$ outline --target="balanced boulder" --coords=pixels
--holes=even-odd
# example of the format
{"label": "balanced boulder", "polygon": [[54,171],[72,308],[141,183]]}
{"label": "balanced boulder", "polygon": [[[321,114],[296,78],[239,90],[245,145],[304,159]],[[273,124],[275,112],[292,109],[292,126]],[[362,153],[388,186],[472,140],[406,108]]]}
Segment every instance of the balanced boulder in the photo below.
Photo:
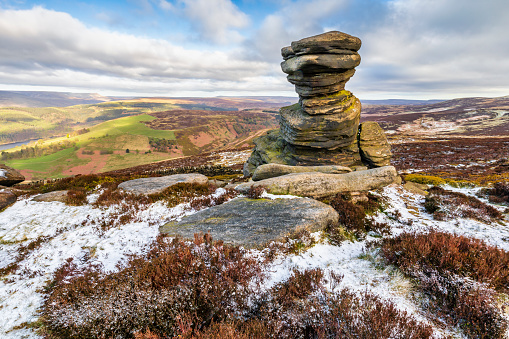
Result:
{"label": "balanced boulder", "polygon": [[14,169],[5,165],[1,164],[0,165],[0,185],[5,186],[12,186],[25,180],[25,178],[21,173]]}
{"label": "balanced boulder", "polygon": [[361,110],[361,103],[353,94],[345,89],[345,84],[355,73],[355,67],[359,65],[361,59],[358,53],[362,43],[359,38],[337,31],[333,31],[291,42],[291,46],[283,47],[281,53],[284,60],[281,64],[283,72],[288,74],[287,78],[289,82],[295,85],[295,89],[299,96],[299,103],[280,109],[279,129],[262,136],[255,140],[255,149],[244,167],[244,176],[253,175],[255,169],[262,164],[275,163],[293,166],[339,165],[353,167],[366,165],[372,168],[389,165],[391,155],[389,146],[381,128],[382,136],[373,137],[369,136],[360,142],[359,137],[359,126]]}

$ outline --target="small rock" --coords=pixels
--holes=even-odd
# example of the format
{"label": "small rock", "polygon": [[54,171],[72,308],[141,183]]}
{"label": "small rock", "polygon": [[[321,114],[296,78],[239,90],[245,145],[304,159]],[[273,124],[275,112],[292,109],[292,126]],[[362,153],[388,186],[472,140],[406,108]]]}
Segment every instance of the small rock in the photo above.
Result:
{"label": "small rock", "polygon": [[63,190],[59,191],[55,191],[43,194],[37,196],[32,199],[33,201],[42,202],[61,202],[66,203],[68,198],[68,191],[66,190]]}
{"label": "small rock", "polygon": [[348,173],[352,171],[349,167],[332,165],[326,166],[291,166],[273,163],[265,164],[257,167],[253,175],[252,180],[257,181],[270,178],[277,177],[288,174],[294,173],[317,172],[333,174],[339,174]]}
{"label": "small rock", "polygon": [[185,183],[208,184],[208,178],[204,175],[196,173],[191,173],[189,174],[177,174],[168,176],[144,178],[136,179],[124,182],[119,185],[118,188],[130,193],[147,195],[151,194],[160,193],[167,188],[179,183]]}
{"label": "small rock", "polygon": [[219,180],[213,179],[208,181],[209,185],[214,185],[218,187],[224,187],[229,183]]}
{"label": "small rock", "polygon": [[296,173],[239,185],[235,189],[242,194],[246,194],[251,186],[265,188],[267,192],[275,194],[286,194],[316,198],[331,196],[344,192],[366,191],[384,187],[395,182],[397,177],[397,170],[392,166],[385,166],[364,171],[359,171],[343,174],[305,173]]}
{"label": "small rock", "polygon": [[17,196],[12,192],[8,189],[0,189],[0,210],[2,210],[8,206],[16,202],[17,198]]}
{"label": "small rock", "polygon": [[428,188],[428,186],[412,182],[406,182],[403,186],[404,189],[412,193],[426,196],[429,193],[426,191]]}
{"label": "small rock", "polygon": [[180,235],[187,238],[193,238],[194,233],[201,232],[205,233],[210,232],[213,239],[250,247],[263,244],[282,237],[289,233],[300,230],[305,229],[311,232],[321,230],[330,223],[336,223],[338,219],[338,213],[330,206],[312,199],[275,199],[275,200],[239,198],[223,204],[206,209],[185,217],[178,221],[171,222],[160,227],[160,232],[172,235]]}
{"label": "small rock", "polygon": [[0,185],[5,186],[12,186],[17,183],[19,183],[25,180],[25,178],[21,173],[14,169],[5,165],[1,164],[0,165]]}

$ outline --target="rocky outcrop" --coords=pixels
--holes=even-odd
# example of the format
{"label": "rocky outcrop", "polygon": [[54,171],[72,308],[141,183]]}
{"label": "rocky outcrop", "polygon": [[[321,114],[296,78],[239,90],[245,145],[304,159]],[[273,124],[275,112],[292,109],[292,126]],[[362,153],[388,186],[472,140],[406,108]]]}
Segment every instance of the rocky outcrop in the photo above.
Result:
{"label": "rocky outcrop", "polygon": [[33,201],[42,202],[61,202],[66,203],[68,200],[68,191],[66,190],[63,190],[59,191],[55,191],[43,194],[37,196],[32,199]]}
{"label": "rocky outcrop", "polygon": [[25,178],[21,173],[14,169],[5,165],[1,164],[0,165],[0,185],[5,186],[12,186],[25,180]]}
{"label": "rocky outcrop", "polygon": [[329,224],[338,222],[338,213],[330,206],[312,199],[274,199],[276,200],[238,198],[226,203],[206,209],[185,217],[178,221],[171,222],[160,227],[160,232],[172,235],[180,235],[191,239],[195,233],[201,232],[205,233],[209,232],[214,240],[222,240],[229,243],[251,247],[264,244],[282,237],[289,233],[305,229],[311,232],[321,230]]}
{"label": "rocky outcrop", "polygon": [[1,189],[0,190],[0,210],[2,210],[12,204],[16,202],[17,198],[17,196],[7,188],[3,188]]}
{"label": "rocky outcrop", "polygon": [[343,174],[305,173],[300,173],[290,174],[274,178],[250,182],[238,185],[235,189],[241,193],[246,194],[249,190],[251,186],[256,187],[262,187],[268,192],[274,194],[287,194],[315,198],[321,198],[335,195],[339,193],[350,192],[359,192],[371,190],[383,187],[393,183],[397,182],[398,176],[396,170],[393,166],[386,166],[363,171],[359,171]]}
{"label": "rocky outcrop", "polygon": [[[284,60],[281,65],[283,72],[288,73],[287,80],[294,85],[300,99],[298,104],[280,108],[280,129],[269,133],[255,140],[255,148],[244,168],[245,176],[252,175],[257,167],[263,164],[274,163],[294,166],[337,165],[356,167],[364,164],[370,167],[390,165],[390,148],[383,133],[373,138],[371,132],[367,134],[367,139],[359,141],[359,125],[361,110],[360,101],[350,92],[345,90],[345,83],[355,74],[355,68],[360,62],[358,51],[361,46],[360,39],[341,32],[333,31],[292,42],[291,46],[284,47],[281,52]],[[358,149],[365,146],[365,150]],[[375,144],[379,140],[381,144]]]}
{"label": "rocky outcrop", "polygon": [[208,184],[208,178],[204,175],[196,173],[191,173],[189,174],[177,174],[168,176],[144,178],[136,179],[124,182],[119,185],[118,188],[128,192],[141,195],[142,194],[146,195],[160,193],[167,188],[179,183]]}
{"label": "rocky outcrop", "polygon": [[288,174],[295,173],[316,172],[332,174],[339,174],[348,173],[352,171],[351,169],[347,167],[334,165],[326,166],[291,166],[271,163],[269,164],[265,164],[257,167],[253,175],[252,180],[255,181],[276,177]]}
{"label": "rocky outcrop", "polygon": [[360,154],[363,161],[372,167],[390,166],[390,161],[392,154],[390,147],[384,132],[377,122],[368,121],[361,124],[359,128],[359,144]]}

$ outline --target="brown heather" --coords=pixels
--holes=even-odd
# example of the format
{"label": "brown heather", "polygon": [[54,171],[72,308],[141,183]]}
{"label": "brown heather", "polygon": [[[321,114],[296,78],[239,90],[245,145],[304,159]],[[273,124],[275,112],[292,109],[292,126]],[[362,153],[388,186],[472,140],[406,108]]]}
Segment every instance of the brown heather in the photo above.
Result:
{"label": "brown heather", "polygon": [[460,325],[468,336],[472,338],[503,338],[508,327],[508,322],[501,314],[496,302],[496,293],[493,289],[502,292],[507,292],[509,288],[509,253],[493,246],[488,245],[480,240],[431,230],[428,234],[403,233],[396,237],[381,240],[381,255],[387,262],[400,268],[403,272],[417,281],[420,289],[431,298],[427,306],[435,314],[453,325]]}
{"label": "brown heather", "polygon": [[[368,232],[373,231],[380,234],[390,234],[390,228],[388,224],[375,222],[368,214],[370,214],[381,209],[382,202],[378,197],[372,194],[368,195],[368,201],[364,202],[360,201],[356,203],[352,203],[350,195],[338,194],[328,203],[339,213],[339,226],[343,226],[349,231],[354,233],[357,237],[361,238]],[[329,233],[336,242],[339,242],[345,239],[341,239],[341,231],[337,229],[335,225],[331,225],[328,229]]]}
{"label": "brown heather", "polygon": [[332,295],[324,286],[336,289],[343,277],[333,274],[325,275],[321,269],[294,271],[290,278],[261,293],[257,287],[263,269],[260,263],[246,255],[242,249],[213,242],[209,235],[196,235],[193,242],[159,236],[146,256],[133,256],[127,264],[116,273],[104,274],[98,266],[80,269],[70,260],[57,271],[52,282],[47,288],[47,295],[42,312],[42,327],[39,332],[47,338],[126,338],[149,339],[176,338],[202,339],[209,338],[225,339],[234,338],[351,338],[410,339],[433,338],[431,327],[417,321],[391,303],[366,292],[359,294],[343,289]]}
{"label": "brown heather", "polygon": [[446,220],[457,217],[469,218],[484,222],[490,222],[503,219],[502,213],[492,206],[486,204],[474,197],[457,192],[449,191],[437,186],[434,186],[428,190],[429,194],[425,199],[424,206],[427,212],[433,214],[434,218],[438,220]]}
{"label": "brown heather", "polygon": [[106,338],[113,337],[132,338],[134,333],[148,329],[156,334],[171,337],[178,334],[180,324],[184,320],[191,324],[192,329],[198,331],[209,326],[214,322],[227,321],[233,315],[246,309],[249,296],[254,293],[256,277],[260,274],[260,267],[254,259],[247,258],[241,248],[226,246],[219,243],[213,244],[210,236],[196,236],[193,243],[186,242],[181,239],[171,239],[160,236],[145,257],[133,257],[125,268],[116,273],[105,275],[96,268],[88,268],[80,270],[70,261],[56,272],[54,281],[49,288],[42,316],[44,327],[43,334],[48,338]]}

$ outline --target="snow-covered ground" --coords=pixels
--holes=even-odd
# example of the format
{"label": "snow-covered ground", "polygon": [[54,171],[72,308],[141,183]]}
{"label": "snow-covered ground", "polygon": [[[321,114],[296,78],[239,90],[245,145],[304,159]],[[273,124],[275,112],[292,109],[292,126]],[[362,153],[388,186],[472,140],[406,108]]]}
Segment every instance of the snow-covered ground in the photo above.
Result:
{"label": "snow-covered ground", "polygon": [[[51,278],[54,271],[64,263],[67,258],[73,258],[76,263],[84,265],[91,262],[103,265],[105,269],[111,271],[131,253],[141,253],[156,238],[159,226],[171,220],[193,212],[187,203],[170,209],[160,202],[151,205],[136,214],[134,221],[102,231],[100,222],[116,217],[118,206],[101,209],[90,206],[68,206],[58,202],[36,202],[24,198],[0,213],[0,267],[5,267],[15,260],[18,248],[42,236],[50,238],[26,256],[14,274],[4,277],[0,284],[0,338],[39,338],[34,332],[26,328],[12,330],[18,326],[38,320],[37,311],[43,301],[40,291]],[[368,236],[366,240],[357,242],[344,241],[339,247],[322,242],[300,254],[281,255],[267,269],[267,279],[264,285],[267,288],[288,278],[294,269],[322,268],[325,272],[330,271],[343,275],[343,280],[337,288],[347,287],[357,291],[367,290],[393,302],[419,319],[425,321],[425,317],[412,296],[412,284],[396,270],[389,267],[380,268],[373,257],[365,253],[365,242],[374,239]],[[435,221],[422,207],[423,197],[407,192],[400,185],[384,188],[383,194],[391,205],[386,210],[387,215],[381,213],[376,216],[378,221],[390,223],[395,235],[407,230],[425,231],[433,227],[443,231],[475,237],[509,251],[509,226],[505,223],[486,224],[468,219],[458,219],[447,221]],[[467,194],[474,194],[476,189],[455,189]],[[388,216],[400,214],[397,220]],[[98,196],[90,196],[88,200],[93,201]],[[453,329],[445,333],[455,334]],[[271,198],[276,196],[264,195]]]}

